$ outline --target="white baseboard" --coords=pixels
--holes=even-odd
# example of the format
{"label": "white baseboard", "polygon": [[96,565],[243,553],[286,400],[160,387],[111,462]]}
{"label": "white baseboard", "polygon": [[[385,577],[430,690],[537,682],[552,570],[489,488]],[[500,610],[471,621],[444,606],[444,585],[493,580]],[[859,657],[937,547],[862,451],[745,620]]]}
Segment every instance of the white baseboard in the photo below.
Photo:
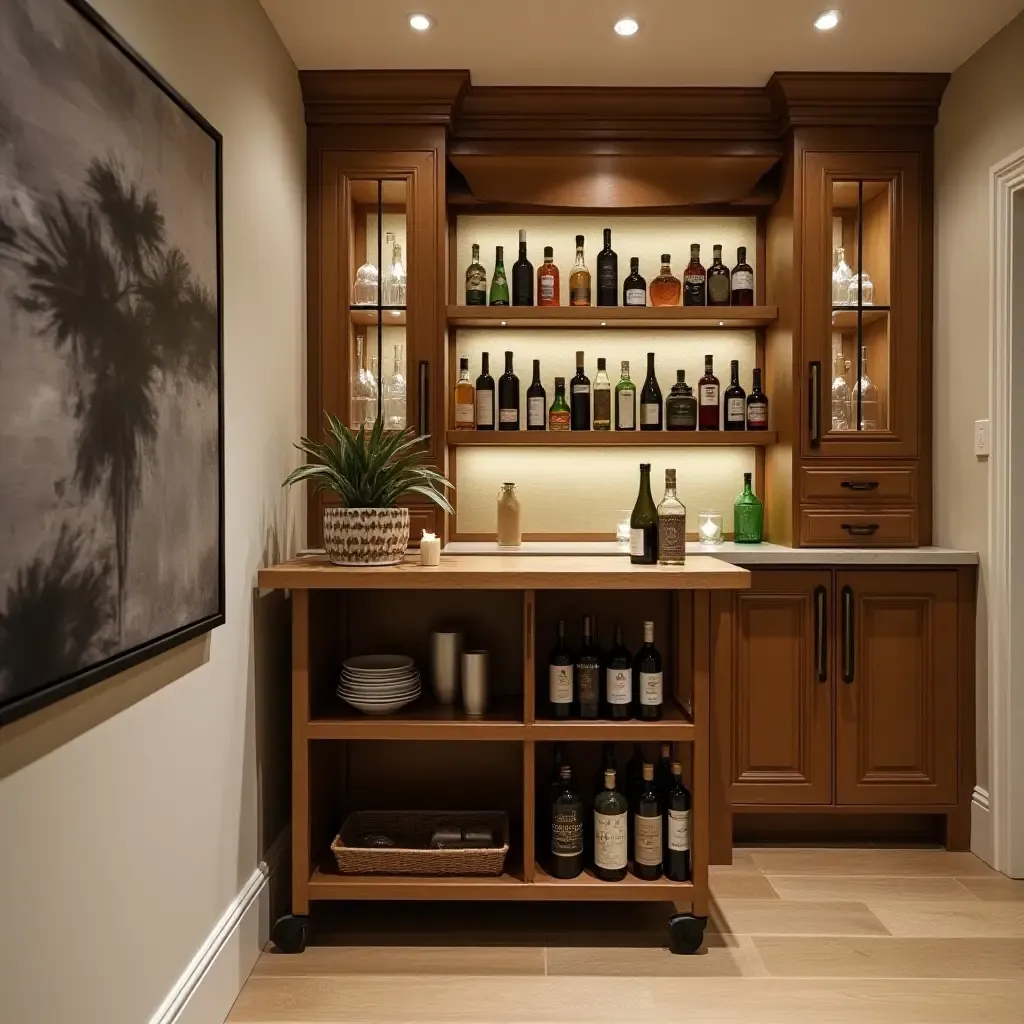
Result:
{"label": "white baseboard", "polygon": [[993,817],[991,811],[991,802],[988,790],[981,787],[976,786],[972,797],[971,810],[971,846],[972,852],[989,865],[993,865],[995,859]]}
{"label": "white baseboard", "polygon": [[270,924],[270,893],[269,882],[285,851],[288,835],[286,831],[281,834],[232,902],[151,1019],[149,1024],[222,1024],[269,938]]}

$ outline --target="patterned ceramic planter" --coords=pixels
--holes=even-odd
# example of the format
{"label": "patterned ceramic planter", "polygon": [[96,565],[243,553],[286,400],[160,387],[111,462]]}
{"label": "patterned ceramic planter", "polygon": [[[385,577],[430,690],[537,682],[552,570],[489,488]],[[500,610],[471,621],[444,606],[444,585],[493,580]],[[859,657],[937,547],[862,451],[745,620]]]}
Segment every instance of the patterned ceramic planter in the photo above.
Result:
{"label": "patterned ceramic planter", "polygon": [[408,508],[359,508],[329,507],[323,511],[323,544],[332,563],[349,566],[392,565],[401,562],[408,546],[410,531],[410,519]]}

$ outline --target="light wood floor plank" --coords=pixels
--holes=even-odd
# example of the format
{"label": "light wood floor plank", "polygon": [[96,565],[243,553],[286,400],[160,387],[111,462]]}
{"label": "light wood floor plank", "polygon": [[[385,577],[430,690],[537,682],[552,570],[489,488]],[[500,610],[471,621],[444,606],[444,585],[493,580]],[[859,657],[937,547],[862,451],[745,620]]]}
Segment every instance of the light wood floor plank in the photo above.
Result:
{"label": "light wood floor plank", "polygon": [[744,935],[771,934],[816,935],[884,935],[888,933],[885,925],[864,903],[855,901],[767,900],[723,899],[713,898],[708,928],[717,932]]}
{"label": "light wood floor plank", "polygon": [[849,900],[869,903],[896,899],[913,900],[970,900],[970,892],[955,879],[942,877],[905,877],[772,874],[765,876],[780,898],[788,900]]}
{"label": "light wood floor plank", "polygon": [[1024,900],[1000,902],[973,899],[969,901],[944,901],[933,903],[921,901],[899,901],[872,903],[871,910],[877,919],[882,922],[891,934],[900,936],[945,937],[1024,938]]}
{"label": "light wood floor plank", "polygon": [[816,849],[775,848],[752,850],[752,858],[757,868],[767,875],[784,874],[837,875],[927,876],[950,877],[1001,877],[972,853],[922,849]]}
{"label": "light wood floor plank", "polygon": [[303,953],[296,955],[279,955],[270,951],[261,955],[253,972],[253,977],[285,977],[383,974],[500,976],[505,975],[544,975],[544,946],[506,946],[442,945],[438,946],[409,944],[398,946],[309,946]]}
{"label": "light wood floor plank", "polygon": [[981,900],[1007,901],[1012,900],[1024,900],[1024,880],[1013,880],[1001,875],[997,875],[993,877],[958,879],[968,890]]}
{"label": "light wood floor plank", "polygon": [[709,878],[711,894],[716,898],[777,900],[778,894],[760,871],[740,868],[733,866],[711,865],[709,869]]}

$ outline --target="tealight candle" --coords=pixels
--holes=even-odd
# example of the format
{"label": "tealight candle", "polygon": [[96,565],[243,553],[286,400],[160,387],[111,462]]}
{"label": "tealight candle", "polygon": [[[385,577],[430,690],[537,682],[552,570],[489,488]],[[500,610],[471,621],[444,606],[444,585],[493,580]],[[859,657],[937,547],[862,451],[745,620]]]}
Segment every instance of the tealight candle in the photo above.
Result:
{"label": "tealight candle", "polygon": [[723,542],[723,517],[720,511],[707,509],[700,512],[698,516],[698,537],[700,543],[716,545]]}
{"label": "tealight candle", "polygon": [[420,546],[421,565],[434,567],[440,565],[441,545],[440,538],[428,531],[424,530],[422,534]]}

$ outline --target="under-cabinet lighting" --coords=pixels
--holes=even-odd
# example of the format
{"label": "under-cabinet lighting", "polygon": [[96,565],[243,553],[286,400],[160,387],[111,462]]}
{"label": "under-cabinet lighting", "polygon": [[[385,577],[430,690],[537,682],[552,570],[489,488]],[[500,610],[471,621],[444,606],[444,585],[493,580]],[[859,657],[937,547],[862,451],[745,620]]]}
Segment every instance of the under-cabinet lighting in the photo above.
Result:
{"label": "under-cabinet lighting", "polygon": [[500,325],[503,327],[507,326],[507,321],[501,321]]}
{"label": "under-cabinet lighting", "polygon": [[408,20],[410,27],[417,31],[423,32],[432,27],[432,21],[430,17],[421,13],[415,13],[410,15]]}
{"label": "under-cabinet lighting", "polygon": [[820,13],[814,22],[814,27],[820,31],[829,31],[835,28],[838,24],[840,20],[840,13],[836,10],[827,10]]}
{"label": "under-cabinet lighting", "polygon": [[604,327],[607,326],[607,322],[602,321],[601,323],[600,321],[600,326]]}
{"label": "under-cabinet lighting", "polygon": [[639,24],[635,19],[629,18],[623,18],[615,23],[614,28],[615,32],[622,36],[630,36],[636,34],[639,28]]}

